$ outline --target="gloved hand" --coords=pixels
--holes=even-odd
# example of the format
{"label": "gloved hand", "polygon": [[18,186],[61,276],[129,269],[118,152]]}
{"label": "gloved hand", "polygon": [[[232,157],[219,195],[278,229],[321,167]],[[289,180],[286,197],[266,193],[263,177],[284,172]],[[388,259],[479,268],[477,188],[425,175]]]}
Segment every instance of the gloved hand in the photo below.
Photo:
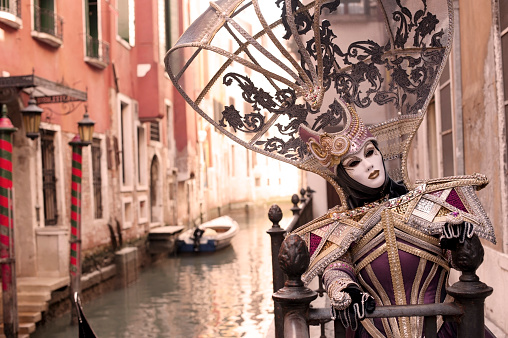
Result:
{"label": "gloved hand", "polygon": [[443,226],[443,230],[440,239],[440,245],[442,249],[456,250],[458,243],[464,243],[466,238],[472,238],[474,234],[474,227],[472,223],[466,222],[462,222],[457,224],[447,223]]}
{"label": "gloved hand", "polygon": [[334,315],[336,312],[342,323],[345,328],[350,327],[354,332],[358,327],[358,323],[365,318],[365,313],[372,313],[375,309],[376,305],[375,301],[373,297],[367,293],[363,292],[355,286],[349,286],[342,291],[346,293],[351,297],[351,304],[347,308],[340,310],[332,308],[332,319],[336,319]]}

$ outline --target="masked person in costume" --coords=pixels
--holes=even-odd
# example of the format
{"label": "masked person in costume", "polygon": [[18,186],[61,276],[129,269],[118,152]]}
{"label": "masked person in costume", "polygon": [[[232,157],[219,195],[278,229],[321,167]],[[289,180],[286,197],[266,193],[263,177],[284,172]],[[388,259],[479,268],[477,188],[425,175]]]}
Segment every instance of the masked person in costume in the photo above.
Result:
{"label": "masked person in costume", "polygon": [[[303,279],[307,283],[320,273],[332,305],[332,317],[339,317],[343,324],[358,337],[421,337],[423,333],[423,317],[364,319],[366,312],[372,312],[376,305],[399,305],[437,303],[451,301],[445,290],[450,268],[450,243],[457,240],[462,241],[477,235],[495,242],[492,226],[473,191],[488,184],[486,178],[480,175],[454,177],[422,182],[413,190],[408,191],[405,186],[394,181],[389,177],[376,140],[360,119],[353,107],[341,101],[346,115],[346,121],[341,131],[316,132],[305,126],[300,126],[299,134],[308,147],[309,152],[330,175],[347,197],[347,208],[336,206],[325,215],[295,231],[306,241],[311,257],[311,263]],[[445,323],[441,317],[438,321],[438,337],[455,337],[456,333],[452,323]]]}

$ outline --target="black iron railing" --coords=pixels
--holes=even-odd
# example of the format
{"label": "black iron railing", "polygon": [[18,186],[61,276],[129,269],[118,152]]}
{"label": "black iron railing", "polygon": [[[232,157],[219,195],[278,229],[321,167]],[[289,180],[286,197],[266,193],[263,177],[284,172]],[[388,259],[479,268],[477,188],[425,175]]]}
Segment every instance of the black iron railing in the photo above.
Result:
{"label": "black iron railing", "polygon": [[38,6],[34,6],[34,27],[35,31],[48,34],[62,40],[63,36],[63,19],[59,16],[53,11],[46,8],[42,8]]}
{"label": "black iron railing", "polygon": [[[299,200],[298,195],[293,195],[293,218],[287,229],[282,229],[279,224],[282,217],[281,209],[276,205],[271,206],[268,216],[273,225],[268,231],[271,237],[272,249],[272,263],[274,292],[273,296],[274,306],[275,338],[304,338],[309,337],[309,325],[321,326],[321,338],[325,337],[324,325],[331,321],[329,308],[322,308],[310,307],[311,302],[325,293],[320,276],[318,290],[312,290],[304,286],[300,276],[307,270],[310,258],[308,250],[303,240],[297,235],[292,234],[288,235],[289,231],[296,229],[312,219],[312,197],[310,193],[310,197],[298,206]],[[492,293],[493,289],[480,281],[475,272],[482,260],[478,260],[465,265],[455,264],[462,273],[458,282],[447,288],[447,293],[454,297],[454,302],[446,303],[397,306],[385,306],[377,307],[373,313],[365,315],[369,318],[379,318],[410,317],[415,316],[424,317],[424,335],[428,338],[437,337],[437,316],[442,316],[446,320],[457,321],[458,337],[484,337],[485,332],[484,317],[484,299]],[[339,319],[334,321],[334,338],[345,337],[346,331]],[[483,252],[480,241],[476,237],[478,250]]]}
{"label": "black iron railing", "polygon": [[87,57],[93,58],[108,65],[110,61],[109,52],[109,43],[100,40],[89,35],[86,38],[86,53]]}
{"label": "black iron railing", "polygon": [[20,1],[22,0],[0,0],[0,12],[6,12],[14,15],[18,17],[19,18],[21,18],[21,8]]}
{"label": "black iron railing", "polygon": [[[300,192],[301,198],[296,194],[293,195],[291,200],[293,204],[292,210],[293,214],[291,221],[285,229],[281,228],[279,223],[282,218],[282,211],[278,205],[272,205],[268,214],[270,220],[273,224],[271,228],[267,231],[271,237],[272,266],[273,280],[273,287],[274,293],[283,288],[286,280],[285,274],[282,270],[278,261],[279,252],[286,233],[294,230],[312,220],[312,191],[309,187],[306,191],[303,187]],[[283,337],[283,312],[280,302],[275,302],[274,307],[275,325],[276,337]]]}

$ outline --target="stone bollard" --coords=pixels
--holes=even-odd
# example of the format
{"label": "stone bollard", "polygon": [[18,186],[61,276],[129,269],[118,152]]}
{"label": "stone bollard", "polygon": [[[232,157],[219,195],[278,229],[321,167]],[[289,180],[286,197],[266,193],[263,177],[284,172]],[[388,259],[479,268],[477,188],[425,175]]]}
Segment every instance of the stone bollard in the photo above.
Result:
{"label": "stone bollard", "polygon": [[138,279],[138,249],[135,247],[127,247],[120,250],[115,253],[115,263],[117,271],[117,280],[119,287],[124,287]]}
{"label": "stone bollard", "polygon": [[278,338],[296,338],[309,337],[309,328],[307,322],[309,307],[310,303],[318,297],[316,292],[304,286],[301,277],[308,267],[310,260],[309,253],[304,241],[298,235],[290,234],[283,242],[278,256],[279,264],[282,270],[286,273],[288,278],[283,288],[274,293],[273,298],[282,308],[284,319],[283,335],[275,336]]}

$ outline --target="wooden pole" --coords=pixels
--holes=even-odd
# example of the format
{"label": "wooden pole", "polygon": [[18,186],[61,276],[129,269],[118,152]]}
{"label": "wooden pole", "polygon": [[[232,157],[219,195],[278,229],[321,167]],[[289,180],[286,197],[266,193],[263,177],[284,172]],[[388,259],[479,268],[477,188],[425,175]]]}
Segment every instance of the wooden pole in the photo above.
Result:
{"label": "wooden pole", "polygon": [[17,337],[18,331],[18,322],[17,303],[16,280],[15,258],[14,247],[13,206],[12,194],[13,190],[12,175],[12,133],[16,130],[7,116],[6,106],[3,106],[2,115],[0,118],[0,257],[2,280],[2,295],[3,311],[4,333],[7,338]]}
{"label": "wooden pole", "polygon": [[[82,172],[82,149],[83,145],[79,136],[77,134],[69,144],[72,146],[72,175],[71,198],[71,227],[70,250],[70,269],[69,267],[71,286],[71,303],[74,303],[74,296],[75,292],[79,295],[81,291],[81,228],[81,194]],[[71,325],[78,325],[78,314],[75,306],[71,306]]]}

